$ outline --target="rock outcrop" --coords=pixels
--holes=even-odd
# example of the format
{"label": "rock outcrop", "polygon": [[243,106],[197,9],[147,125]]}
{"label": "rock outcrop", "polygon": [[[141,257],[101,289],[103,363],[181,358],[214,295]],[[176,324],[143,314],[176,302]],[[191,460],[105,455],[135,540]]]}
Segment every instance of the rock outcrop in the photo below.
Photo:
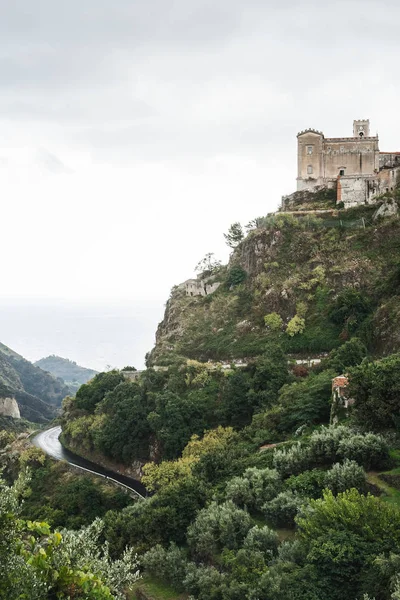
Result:
{"label": "rock outcrop", "polygon": [[17,402],[15,398],[9,397],[0,398],[0,415],[10,417],[17,419],[21,418],[19,407]]}

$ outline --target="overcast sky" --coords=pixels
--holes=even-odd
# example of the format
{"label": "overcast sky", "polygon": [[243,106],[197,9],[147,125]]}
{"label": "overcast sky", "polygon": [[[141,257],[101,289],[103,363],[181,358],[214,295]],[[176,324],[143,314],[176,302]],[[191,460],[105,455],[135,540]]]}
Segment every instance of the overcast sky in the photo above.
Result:
{"label": "overcast sky", "polygon": [[[353,118],[371,118],[372,132],[379,130],[382,150],[400,150],[399,115],[400,80],[398,76],[400,5],[399,0],[285,0],[67,0],[0,0],[0,127],[1,285],[0,340],[33,359],[40,353],[76,352],[69,325],[61,319],[57,336],[39,343],[38,320],[44,331],[54,329],[45,312],[68,310],[113,314],[135,315],[118,327],[106,327],[109,343],[118,348],[120,336],[138,325],[138,339],[126,347],[136,361],[152,346],[155,329],[171,287],[193,275],[193,267],[207,251],[225,260],[229,256],[222,235],[233,221],[245,222],[276,209],[282,195],[295,190],[297,131],[312,126],[331,136],[351,136]],[[89,362],[97,342],[76,341],[77,358]],[[92,366],[128,361],[125,356],[105,356],[91,361]],[[14,321],[10,317],[10,306],[20,311]]]}

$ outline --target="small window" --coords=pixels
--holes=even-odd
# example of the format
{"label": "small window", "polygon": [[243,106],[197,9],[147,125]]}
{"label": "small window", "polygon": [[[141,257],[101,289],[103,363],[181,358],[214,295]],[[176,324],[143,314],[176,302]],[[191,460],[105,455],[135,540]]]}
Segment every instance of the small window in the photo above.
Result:
{"label": "small window", "polygon": [[307,146],[307,154],[309,155],[313,154],[313,146]]}
{"label": "small window", "polygon": [[313,173],[313,169],[312,165],[308,165],[307,168],[307,174],[311,174]]}
{"label": "small window", "polygon": [[340,176],[344,176],[345,175],[345,171],[344,169],[340,169],[339,174]]}

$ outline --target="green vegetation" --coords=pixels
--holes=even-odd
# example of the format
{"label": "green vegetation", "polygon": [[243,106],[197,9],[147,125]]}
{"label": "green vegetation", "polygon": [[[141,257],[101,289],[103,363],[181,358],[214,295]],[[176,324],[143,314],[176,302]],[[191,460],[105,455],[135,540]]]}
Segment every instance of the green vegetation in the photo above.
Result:
{"label": "green vegetation", "polygon": [[45,372],[2,344],[0,344],[0,397],[14,396],[20,408],[21,416],[33,422],[41,423],[51,420],[56,414],[55,406],[60,406],[63,399],[70,391],[63,381]]}
{"label": "green vegetation", "polygon": [[174,288],[168,302],[164,320],[159,326],[156,346],[148,357],[148,365],[168,365],[183,357],[204,361],[254,357],[263,353],[267,343],[277,338],[287,352],[308,356],[330,351],[356,335],[373,354],[400,351],[400,303],[398,292],[400,253],[399,237],[400,220],[396,217],[372,221],[376,206],[360,206],[340,213],[329,221],[314,216],[296,217],[290,214],[280,213],[257,219],[248,235],[232,242],[233,251],[228,268],[213,263],[209,270],[223,285],[208,297],[187,297],[183,289]]}
{"label": "green vegetation", "polygon": [[169,459],[178,457],[193,434],[202,435],[204,431],[219,426],[240,428],[250,424],[254,413],[270,405],[284,383],[290,380],[285,356],[279,346],[271,345],[266,353],[244,370],[234,369],[225,370],[220,366],[202,364],[195,361],[189,361],[164,372],[147,371],[135,382],[125,382],[122,374],[116,371],[97,375],[92,382],[81,387],[75,398],[67,398],[64,403],[64,412],[62,421],[64,439],[71,449],[83,448],[89,451],[101,452],[110,458],[127,464],[134,459],[148,460],[152,446],[157,448],[158,455]]}
{"label": "green vegetation", "polygon": [[[142,600],[329,600],[396,600],[400,598],[400,448],[399,396],[400,364],[398,327],[400,323],[398,218],[373,221],[370,206],[343,211],[329,219],[278,214],[255,220],[246,239],[239,224],[233,224],[225,238],[233,251],[229,266],[223,268],[210,252],[198,266],[202,275],[222,282],[217,292],[205,297],[187,297],[182,286],[173,290],[149,365],[164,365],[164,370],[151,367],[130,382],[121,370],[98,374],[63,403],[62,427],[65,442],[72,450],[143,470],[143,481],[152,495],[135,503],[91,478],[76,478],[65,465],[50,464],[37,449],[23,447],[16,462],[10,449],[20,442],[15,431],[0,434],[0,456],[8,456],[4,473],[10,484],[27,466],[32,470],[31,491],[17,517],[46,519],[54,526],[87,527],[79,532],[60,533],[67,539],[93,539],[88,523],[100,515],[102,520],[84,566],[67,555],[76,597],[127,597]],[[129,547],[131,573],[136,552],[144,578],[122,592],[91,557],[104,541],[109,571],[115,573],[113,561],[126,560],[125,548]],[[350,406],[341,401],[337,424],[330,426],[333,377],[348,374]],[[46,558],[46,577],[51,577],[51,597],[68,597],[61,569],[55,577],[53,559]],[[25,546],[13,541],[0,521],[13,557]],[[46,555],[54,538],[45,524],[46,541],[39,541]],[[80,592],[87,570],[92,574],[86,596]],[[7,572],[7,593],[17,576],[11,567]],[[332,199],[327,195],[318,200],[327,207]],[[18,535],[25,539],[24,525],[18,525]]]}
{"label": "green vegetation", "polygon": [[137,566],[133,552],[127,549],[119,561],[112,561],[109,556],[107,545],[99,546],[104,524],[97,518],[91,525],[77,532],[65,530],[61,532],[52,530],[46,522],[24,521],[20,515],[22,498],[27,480],[22,476],[10,488],[0,479],[0,598],[10,600],[25,598],[36,600],[76,598],[95,600],[121,599],[125,597],[123,591],[137,580]]}
{"label": "green vegetation", "polygon": [[97,371],[79,366],[73,361],[54,355],[35,361],[34,365],[49,373],[55,377],[63,380],[68,387],[71,393],[76,393],[80,386],[94,377],[97,373]]}

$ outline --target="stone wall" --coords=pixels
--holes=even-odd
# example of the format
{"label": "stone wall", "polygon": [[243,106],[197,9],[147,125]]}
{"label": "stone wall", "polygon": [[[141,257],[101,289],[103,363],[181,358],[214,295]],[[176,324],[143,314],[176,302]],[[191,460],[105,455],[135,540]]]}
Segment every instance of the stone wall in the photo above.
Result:
{"label": "stone wall", "polygon": [[216,291],[221,284],[217,282],[211,280],[196,278],[198,279],[190,279],[181,284],[184,288],[187,296],[206,296]]}
{"label": "stone wall", "polygon": [[354,176],[350,176],[346,177],[338,177],[337,196],[337,202],[343,202],[346,209],[366,202],[367,194],[367,184],[365,178]]}
{"label": "stone wall", "polygon": [[8,397],[4,398],[0,398],[0,415],[5,416],[12,417],[17,419],[21,418],[19,407],[17,402],[15,398]]}

